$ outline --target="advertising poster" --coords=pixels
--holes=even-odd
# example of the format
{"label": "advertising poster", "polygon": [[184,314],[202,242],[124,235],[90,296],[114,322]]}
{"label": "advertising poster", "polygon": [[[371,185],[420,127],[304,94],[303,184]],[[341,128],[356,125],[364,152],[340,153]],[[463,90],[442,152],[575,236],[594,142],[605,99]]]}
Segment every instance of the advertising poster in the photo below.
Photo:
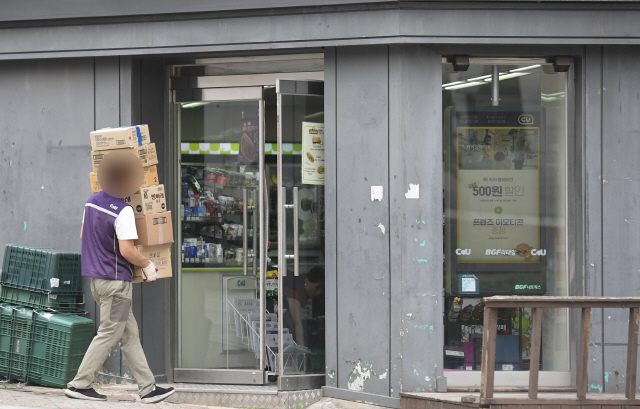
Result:
{"label": "advertising poster", "polygon": [[[477,107],[470,110],[452,110],[450,114],[449,137],[450,154],[449,165],[451,179],[453,231],[451,235],[456,271],[499,272],[531,271],[542,264],[546,253],[543,223],[544,188],[541,184],[544,179],[544,109],[540,107]],[[527,265],[531,268],[517,268],[513,264]]]}
{"label": "advertising poster", "polygon": [[540,236],[540,202],[539,139],[540,131],[538,127],[502,127],[458,127],[456,131],[457,145],[457,217],[458,222],[457,249],[472,249],[472,257],[458,256],[458,262],[476,263],[513,262],[539,262]]}
{"label": "advertising poster", "polygon": [[449,180],[448,240],[450,251],[451,290],[460,294],[476,294],[545,293],[544,272],[547,252],[545,236],[544,217],[545,190],[543,185],[545,164],[544,147],[544,109],[540,107],[476,107],[466,110],[450,109],[447,133]]}
{"label": "advertising poster", "polygon": [[324,124],[320,123],[302,122],[302,184],[324,185],[325,176],[324,159]]}

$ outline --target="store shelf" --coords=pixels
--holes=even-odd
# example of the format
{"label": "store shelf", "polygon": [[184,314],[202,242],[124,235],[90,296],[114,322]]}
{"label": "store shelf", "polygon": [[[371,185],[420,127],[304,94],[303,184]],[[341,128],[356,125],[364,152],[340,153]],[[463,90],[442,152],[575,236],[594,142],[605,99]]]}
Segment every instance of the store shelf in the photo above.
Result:
{"label": "store shelf", "polygon": [[227,266],[223,263],[221,264],[219,263],[182,263],[182,266],[183,270],[187,268],[211,268],[223,268]]}
{"label": "store shelf", "polygon": [[[199,268],[217,269],[222,268],[237,268],[242,269],[243,267],[242,262],[226,262],[221,264],[219,263],[182,263],[182,269]],[[251,263],[249,263],[249,268],[252,269]]]}
{"label": "store shelf", "polygon": [[211,225],[216,225],[221,226],[224,224],[223,223],[219,221],[209,220],[186,220],[182,219],[183,227],[185,223],[186,224],[197,224],[210,226]]}

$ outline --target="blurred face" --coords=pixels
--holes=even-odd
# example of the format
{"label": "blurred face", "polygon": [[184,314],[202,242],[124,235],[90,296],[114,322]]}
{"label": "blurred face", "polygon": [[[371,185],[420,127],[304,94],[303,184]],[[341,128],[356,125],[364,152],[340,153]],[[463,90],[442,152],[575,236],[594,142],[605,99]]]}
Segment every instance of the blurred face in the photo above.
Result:
{"label": "blurred face", "polygon": [[511,137],[513,139],[517,138],[518,134],[514,132],[514,133],[509,134]]}
{"label": "blurred face", "polygon": [[308,297],[313,298],[314,298],[322,293],[324,284],[323,282],[319,282],[315,283],[311,282],[307,279],[305,279],[305,286]]}

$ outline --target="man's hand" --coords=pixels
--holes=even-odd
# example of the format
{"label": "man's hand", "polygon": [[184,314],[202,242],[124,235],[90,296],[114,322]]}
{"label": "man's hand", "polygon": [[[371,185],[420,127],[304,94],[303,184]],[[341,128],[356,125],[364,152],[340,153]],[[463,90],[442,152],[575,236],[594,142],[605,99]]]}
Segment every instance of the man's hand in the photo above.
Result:
{"label": "man's hand", "polygon": [[139,252],[137,248],[134,245],[134,240],[118,240],[120,252],[125,259],[129,262],[137,266],[142,267],[148,266],[150,260]]}
{"label": "man's hand", "polygon": [[142,268],[144,274],[146,278],[143,280],[146,282],[152,282],[156,281],[157,277],[157,271],[158,271],[154,263],[150,261],[149,260],[149,265],[146,267]]}

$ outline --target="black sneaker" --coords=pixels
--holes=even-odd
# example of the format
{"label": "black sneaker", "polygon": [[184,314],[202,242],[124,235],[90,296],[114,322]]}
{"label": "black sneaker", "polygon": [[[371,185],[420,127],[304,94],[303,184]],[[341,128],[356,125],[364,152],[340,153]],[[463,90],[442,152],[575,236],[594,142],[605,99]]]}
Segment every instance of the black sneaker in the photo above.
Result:
{"label": "black sneaker", "polygon": [[154,386],[154,389],[148,394],[141,398],[141,403],[156,403],[161,401],[165,399],[171,395],[175,392],[174,388],[170,387],[169,388],[165,388]]}
{"label": "black sneaker", "polygon": [[108,396],[97,393],[93,388],[83,389],[77,389],[74,387],[68,387],[65,391],[65,395],[70,398],[99,401],[106,401]]}

